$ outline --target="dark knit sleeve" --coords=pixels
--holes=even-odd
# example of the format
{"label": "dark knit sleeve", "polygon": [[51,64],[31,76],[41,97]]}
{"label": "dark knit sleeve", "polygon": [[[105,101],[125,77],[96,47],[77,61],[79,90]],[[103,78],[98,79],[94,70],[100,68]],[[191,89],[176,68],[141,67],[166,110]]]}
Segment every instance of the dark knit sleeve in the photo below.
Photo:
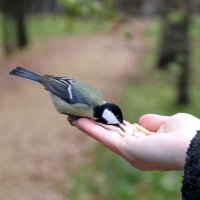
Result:
{"label": "dark knit sleeve", "polygon": [[189,147],[187,151],[187,155],[186,162],[184,169],[183,183],[181,191],[182,193],[182,199],[185,200],[196,200],[200,199],[200,129],[192,140]]}

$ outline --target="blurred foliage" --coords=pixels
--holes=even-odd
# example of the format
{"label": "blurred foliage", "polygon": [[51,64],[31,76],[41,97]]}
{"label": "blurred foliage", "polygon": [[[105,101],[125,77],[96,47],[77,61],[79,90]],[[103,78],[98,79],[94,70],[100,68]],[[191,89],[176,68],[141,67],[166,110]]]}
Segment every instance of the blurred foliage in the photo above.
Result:
{"label": "blurred foliage", "polygon": [[182,21],[184,21],[185,18],[187,14],[185,10],[181,9],[177,10],[173,12],[169,12],[167,18],[168,16],[169,21],[173,23],[174,24],[176,24]]}
{"label": "blurred foliage", "polygon": [[103,1],[97,0],[60,0],[60,3],[66,7],[67,15],[71,17],[82,17],[86,18],[91,17],[108,18],[106,19],[115,18],[117,15],[116,8],[116,4],[114,0],[101,0]]}
{"label": "blurred foliage", "polygon": [[70,29],[67,27],[69,27],[67,23],[69,19],[65,16],[61,15],[38,15],[36,16],[32,15],[28,17],[28,22],[29,24],[28,29],[30,36],[31,39],[36,40],[41,39],[45,39],[57,36],[76,35],[85,35],[97,32],[109,30],[110,23],[107,21],[98,21],[98,24],[96,19],[92,19],[84,20],[84,24],[82,20],[76,19],[73,20],[73,23],[70,23]]}
{"label": "blurred foliage", "polygon": [[[29,6],[30,2],[37,7],[38,7],[38,13],[42,12],[39,8],[43,3],[38,1],[34,3],[34,1],[30,1],[20,0],[20,4],[15,0],[10,1],[0,0],[0,8],[1,14],[0,21],[2,25],[2,30],[0,34],[1,38],[1,43],[4,47],[5,53],[8,54],[12,53],[16,49],[18,42],[20,47],[26,46],[27,42],[31,40],[32,35],[36,33],[42,33],[41,35],[46,35],[47,37],[52,34],[55,35],[65,31],[67,33],[65,34],[78,32],[82,33],[89,32],[99,31],[102,27],[101,25],[106,23],[110,20],[117,20],[120,16],[116,9],[116,2],[113,0],[59,0],[62,10],[59,14],[60,15],[50,14],[47,17],[41,14],[37,15],[34,13],[30,14]],[[66,9],[65,15],[63,15],[63,5]],[[59,21],[56,19],[61,19]],[[56,22],[58,21],[58,25]]]}
{"label": "blurred foliage", "polygon": [[152,200],[158,200],[167,199],[169,200],[180,199],[180,194],[179,190],[180,186],[180,173],[176,172],[141,172],[133,168],[121,158],[99,145],[98,145],[90,155],[90,161],[89,161],[79,169],[79,173],[75,175],[68,181],[71,184],[68,186],[70,191],[66,199],[87,200],[91,200],[95,199],[99,200],[103,199],[110,200],[125,200],[134,199],[141,200],[145,199]]}
{"label": "blurred foliage", "polygon": [[[70,35],[87,35],[92,33],[104,31],[108,30],[112,23],[106,20],[98,21],[97,20],[92,18],[83,21],[75,18],[71,24],[70,29],[68,29],[67,20],[68,22],[68,17],[61,15],[39,14],[37,15],[31,15],[27,16],[27,31],[29,36],[29,40],[34,42],[36,41],[45,40],[54,37]],[[13,40],[15,40],[16,35],[15,33],[15,29],[10,28],[8,33]],[[2,45],[3,41],[3,31],[4,30],[0,29],[0,46]],[[3,17],[4,16],[0,15],[0,24],[4,23],[3,22]]]}

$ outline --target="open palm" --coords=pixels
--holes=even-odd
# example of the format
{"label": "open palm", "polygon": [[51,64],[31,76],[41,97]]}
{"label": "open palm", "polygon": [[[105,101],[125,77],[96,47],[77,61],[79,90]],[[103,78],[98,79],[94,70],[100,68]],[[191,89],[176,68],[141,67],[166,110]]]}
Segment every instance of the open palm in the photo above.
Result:
{"label": "open palm", "polygon": [[189,146],[190,142],[195,135],[196,131],[200,129],[200,120],[194,116],[184,113],[180,113],[170,117],[151,114],[148,114],[141,117],[138,123],[149,131],[156,132],[152,135],[139,138],[132,136],[122,136],[116,132],[116,127],[112,126],[103,125],[103,126],[90,119],[82,118],[73,122],[73,126],[74,125],[88,135],[94,138],[113,151],[124,158],[133,166],[139,169],[144,170],[178,170],[183,169],[185,163],[186,153]]}

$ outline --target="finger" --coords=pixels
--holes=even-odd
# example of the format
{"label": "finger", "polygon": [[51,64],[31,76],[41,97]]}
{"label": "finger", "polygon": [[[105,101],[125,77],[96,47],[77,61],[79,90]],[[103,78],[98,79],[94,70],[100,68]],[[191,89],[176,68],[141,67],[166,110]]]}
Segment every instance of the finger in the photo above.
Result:
{"label": "finger", "polygon": [[158,131],[158,130],[160,127],[165,121],[166,120],[170,117],[166,116],[165,116],[153,114],[147,114],[142,116],[141,116],[139,120],[139,124],[148,130],[154,132]]}
{"label": "finger", "polygon": [[79,129],[83,131],[83,132],[97,140],[112,150],[117,153],[120,154],[119,147],[118,149],[119,143],[119,142],[121,139],[121,137],[116,131],[108,130],[99,125],[94,121],[86,118],[82,118],[80,119],[73,124]]}

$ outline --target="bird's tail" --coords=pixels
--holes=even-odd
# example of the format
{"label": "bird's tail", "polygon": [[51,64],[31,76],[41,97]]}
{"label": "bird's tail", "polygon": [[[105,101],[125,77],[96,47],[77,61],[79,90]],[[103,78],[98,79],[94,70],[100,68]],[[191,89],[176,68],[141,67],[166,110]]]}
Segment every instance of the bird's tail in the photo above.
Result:
{"label": "bird's tail", "polygon": [[11,71],[10,74],[13,75],[25,78],[38,82],[40,82],[40,81],[42,77],[42,76],[39,75],[23,68],[21,67],[17,67]]}

